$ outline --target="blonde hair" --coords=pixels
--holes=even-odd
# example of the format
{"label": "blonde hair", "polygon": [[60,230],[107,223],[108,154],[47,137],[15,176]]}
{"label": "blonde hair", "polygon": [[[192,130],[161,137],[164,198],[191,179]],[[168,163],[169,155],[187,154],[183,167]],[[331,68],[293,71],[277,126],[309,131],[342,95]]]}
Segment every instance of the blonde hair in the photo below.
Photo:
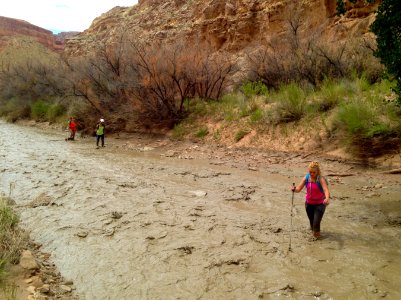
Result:
{"label": "blonde hair", "polygon": [[319,175],[321,174],[320,165],[317,161],[312,161],[309,165],[309,170],[312,170],[310,169],[316,170],[318,176]]}

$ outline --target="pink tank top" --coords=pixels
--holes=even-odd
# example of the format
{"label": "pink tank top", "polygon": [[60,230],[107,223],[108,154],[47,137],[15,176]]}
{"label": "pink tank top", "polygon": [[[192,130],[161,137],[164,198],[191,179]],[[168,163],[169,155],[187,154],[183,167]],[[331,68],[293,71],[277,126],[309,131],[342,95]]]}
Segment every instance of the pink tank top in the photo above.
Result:
{"label": "pink tank top", "polygon": [[306,187],[307,192],[306,193],[306,203],[314,205],[322,204],[323,203],[325,199],[325,195],[324,193],[320,191],[318,184],[315,182],[308,181],[308,183]]}

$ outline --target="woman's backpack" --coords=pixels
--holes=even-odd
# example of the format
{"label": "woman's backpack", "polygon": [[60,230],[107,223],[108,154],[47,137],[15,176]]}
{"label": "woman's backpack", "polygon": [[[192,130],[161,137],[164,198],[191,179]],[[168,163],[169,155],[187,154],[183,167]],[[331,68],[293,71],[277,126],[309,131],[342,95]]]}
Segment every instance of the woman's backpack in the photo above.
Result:
{"label": "woman's backpack", "polygon": [[[322,186],[320,182],[320,180],[321,176],[318,176],[316,182],[318,186],[320,191],[323,193],[324,191]],[[307,185],[309,180],[310,174],[308,174],[310,173],[306,174],[305,181],[305,188]],[[322,177],[326,182],[327,186],[328,185],[328,181],[323,175]]]}

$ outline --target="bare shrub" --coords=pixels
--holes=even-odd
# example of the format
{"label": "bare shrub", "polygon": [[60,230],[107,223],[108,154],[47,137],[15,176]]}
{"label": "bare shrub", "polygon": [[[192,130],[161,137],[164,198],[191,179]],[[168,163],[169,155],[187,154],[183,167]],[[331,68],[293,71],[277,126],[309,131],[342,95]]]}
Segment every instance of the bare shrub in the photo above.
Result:
{"label": "bare shrub", "polygon": [[297,9],[290,11],[287,22],[287,28],[286,33],[253,52],[248,54],[248,61],[250,80],[260,80],[269,87],[277,88],[282,84],[287,84],[291,82],[296,82],[301,83],[305,82],[314,86],[319,84],[326,78],[337,78],[350,77],[355,74],[359,75],[363,74],[373,82],[379,79],[382,73],[383,69],[378,60],[373,55],[373,51],[376,47],[372,41],[365,39],[354,40],[337,44],[328,43],[323,31],[318,29],[313,33],[306,36],[302,36],[302,26],[306,26],[307,22],[301,19],[301,14],[297,13]]}
{"label": "bare shrub", "polygon": [[196,74],[195,78],[196,80],[196,96],[200,98],[216,100],[220,99],[222,93],[230,83],[231,76],[237,71],[237,66],[232,60],[228,59],[228,56],[223,53],[217,53],[213,54],[205,50],[198,50],[198,53],[194,54],[194,62],[192,66]]}
{"label": "bare shrub", "polygon": [[126,84],[126,69],[126,44],[121,36],[117,43],[109,44],[104,43],[100,44],[93,54],[83,57],[66,59],[65,62],[71,72],[71,76],[69,80],[69,88],[71,96],[78,97],[84,100],[95,110],[98,115],[104,115],[117,113],[122,105],[127,101],[124,95],[124,88]]}
{"label": "bare shrub", "polygon": [[47,98],[64,95],[65,91],[62,83],[65,76],[58,54],[52,52],[36,42],[29,39],[21,37],[10,41],[5,47],[0,54],[0,98],[4,100],[16,97],[29,101],[33,101],[39,98]]}
{"label": "bare shrub", "polygon": [[0,69],[0,96],[1,114],[6,116],[12,121],[30,116],[30,111],[33,104],[36,100],[41,99],[51,102],[58,101],[64,97],[67,91],[62,79],[63,77],[56,65],[47,65],[40,62],[27,61],[23,64],[13,65],[6,68]]}
{"label": "bare shrub", "polygon": [[139,108],[138,113],[139,119],[156,122],[167,122],[171,127],[186,115],[184,104],[185,100],[194,98],[219,99],[223,91],[229,83],[229,77],[234,72],[235,64],[225,59],[223,55],[210,53],[202,47],[186,48],[180,44],[171,45],[164,47],[159,45],[147,46],[146,51],[144,46],[131,43],[130,78],[136,78],[138,82],[131,82],[128,93],[134,96],[135,101]]}

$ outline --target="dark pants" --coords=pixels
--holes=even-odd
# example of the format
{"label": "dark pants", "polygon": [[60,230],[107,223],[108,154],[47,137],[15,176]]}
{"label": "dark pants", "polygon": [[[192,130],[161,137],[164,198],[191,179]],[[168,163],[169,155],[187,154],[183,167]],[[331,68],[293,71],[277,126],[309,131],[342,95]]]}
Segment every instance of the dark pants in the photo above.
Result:
{"label": "dark pants", "polygon": [[305,204],[306,212],[310,222],[310,227],[313,232],[320,232],[320,224],[324,214],[326,206],[325,204],[313,205],[306,203]]}
{"label": "dark pants", "polygon": [[99,140],[101,140],[101,146],[104,147],[104,134],[102,135],[97,135],[97,138],[96,145],[99,146]]}
{"label": "dark pants", "polygon": [[74,140],[75,138],[76,130],[70,130],[70,138],[69,136],[68,140]]}

